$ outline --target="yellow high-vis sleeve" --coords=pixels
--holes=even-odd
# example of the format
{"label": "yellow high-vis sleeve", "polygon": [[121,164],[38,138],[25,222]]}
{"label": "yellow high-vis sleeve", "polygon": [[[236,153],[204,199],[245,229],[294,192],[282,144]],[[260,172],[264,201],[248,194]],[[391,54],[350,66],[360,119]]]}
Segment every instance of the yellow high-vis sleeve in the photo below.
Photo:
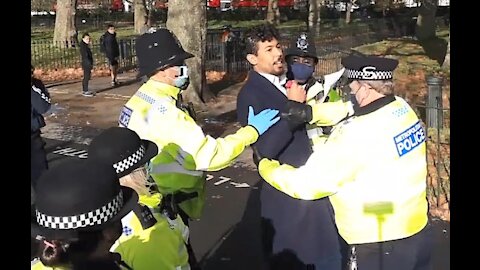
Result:
{"label": "yellow high-vis sleeve", "polygon": [[352,111],[350,102],[336,101],[337,102],[332,102],[318,103],[311,105],[312,109],[312,119],[309,124],[315,124],[318,126],[332,126],[338,123],[348,115]]}
{"label": "yellow high-vis sleeve", "polygon": [[328,142],[321,148],[312,154],[303,167],[295,168],[286,164],[281,165],[278,161],[262,159],[259,165],[259,172],[264,180],[280,191],[294,198],[308,200],[313,200],[325,197],[336,193],[343,183],[354,180],[356,172],[360,164],[353,153],[352,144]]}
{"label": "yellow high-vis sleeve", "polygon": [[183,164],[185,169],[192,170],[203,170],[214,171],[222,169],[229,166],[234,159],[248,146],[256,141],[259,135],[255,128],[248,126],[241,128],[235,133],[222,138],[214,138],[205,134],[199,125],[187,114],[179,109],[172,103],[161,100],[154,104],[148,113],[147,119],[149,130],[147,137],[156,143],[160,148],[167,145],[176,145],[179,147],[167,147],[161,150],[167,152]]}

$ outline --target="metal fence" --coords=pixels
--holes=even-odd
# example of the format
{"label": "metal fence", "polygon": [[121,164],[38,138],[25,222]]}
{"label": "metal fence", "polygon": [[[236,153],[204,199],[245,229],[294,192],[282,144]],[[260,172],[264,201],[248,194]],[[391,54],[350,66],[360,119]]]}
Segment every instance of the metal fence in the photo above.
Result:
{"label": "metal fence", "polygon": [[424,121],[426,129],[427,149],[428,156],[427,161],[429,165],[434,167],[435,171],[429,171],[428,187],[427,191],[430,198],[435,198],[435,200],[430,202],[437,207],[442,207],[443,204],[447,203],[450,210],[450,131],[450,108],[444,108],[443,103],[443,93],[442,89],[445,82],[442,77],[428,76],[426,80],[428,87],[427,99],[424,105],[416,105],[417,111]]}
{"label": "metal fence", "polygon": [[[378,41],[388,37],[395,37],[393,28],[386,27],[388,20],[372,20],[364,24],[344,29],[325,31],[315,39],[319,61],[315,71],[317,76],[336,71],[341,67],[340,58],[348,54],[351,48],[361,45]],[[231,73],[247,71],[250,67],[245,58],[244,52],[243,35],[245,29],[234,29],[235,37],[232,42],[227,43],[221,42],[222,30],[209,30],[207,34],[206,47],[206,69]],[[35,67],[49,69],[74,68],[80,67],[81,60],[78,45],[75,41],[71,42],[66,42],[66,46],[55,46],[54,42],[43,40],[31,41],[32,63]],[[120,39],[119,44],[121,53],[119,61],[120,65],[123,69],[135,69],[136,61],[134,47],[136,39]],[[94,58],[94,63],[96,67],[105,63],[105,56],[100,52],[99,40],[92,40],[91,47]],[[300,28],[293,32],[287,32],[282,35],[281,43],[284,48],[288,46],[292,38],[296,38]]]}

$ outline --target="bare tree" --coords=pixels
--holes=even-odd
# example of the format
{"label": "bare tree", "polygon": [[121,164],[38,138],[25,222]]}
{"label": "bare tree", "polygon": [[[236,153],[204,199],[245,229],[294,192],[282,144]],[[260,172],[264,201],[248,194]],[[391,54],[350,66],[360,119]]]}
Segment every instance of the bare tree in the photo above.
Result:
{"label": "bare tree", "polygon": [[206,39],[207,20],[206,19],[206,1],[202,0],[191,0],[188,4],[183,0],[169,0],[167,26],[178,38],[186,51],[191,53],[196,57],[186,60],[189,69],[190,81],[190,85],[183,95],[186,101],[190,101],[197,105],[199,105],[214,96],[209,90],[206,81],[205,71]]}
{"label": "bare tree", "polygon": [[68,47],[74,43],[78,42],[77,37],[77,31],[75,21],[76,12],[77,0],[58,0],[56,8],[56,18],[55,23],[54,36],[53,40],[55,45],[63,47]]}
{"label": "bare tree", "polygon": [[450,39],[449,39],[447,47],[446,56],[445,55],[444,61],[442,65],[442,68],[447,69],[451,68],[450,67]]}
{"label": "bare tree", "polygon": [[323,4],[323,0],[309,0],[308,24],[308,31],[309,31],[311,35],[318,35],[320,32],[320,23],[321,19],[320,16],[321,8]]}
{"label": "bare tree", "polygon": [[277,25],[280,23],[280,14],[278,6],[278,0],[269,0],[268,3],[267,17],[266,20],[270,23]]}
{"label": "bare tree", "polygon": [[391,8],[393,4],[393,0],[376,0],[375,2],[375,6],[383,11],[382,12],[383,17],[385,17],[387,15],[387,11]]}
{"label": "bare tree", "polygon": [[436,36],[436,26],[435,17],[437,6],[437,0],[422,0],[421,5],[418,9],[418,14],[416,28],[416,37],[420,40],[424,40],[432,38]]}
{"label": "bare tree", "polygon": [[145,0],[134,0],[134,26],[135,32],[136,34],[140,34],[143,32],[146,21],[147,23],[147,18],[148,18]]}
{"label": "bare tree", "polygon": [[356,0],[347,0],[346,5],[346,17],[345,21],[347,25],[348,24],[351,22],[351,13],[353,5],[354,4],[356,3]]}

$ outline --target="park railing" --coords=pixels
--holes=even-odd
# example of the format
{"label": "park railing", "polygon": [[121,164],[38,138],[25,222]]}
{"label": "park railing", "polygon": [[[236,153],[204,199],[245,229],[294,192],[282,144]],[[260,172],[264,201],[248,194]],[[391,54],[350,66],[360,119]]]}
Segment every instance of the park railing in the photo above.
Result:
{"label": "park railing", "polygon": [[[316,67],[316,75],[319,76],[336,71],[341,68],[340,59],[350,53],[351,48],[393,37],[398,37],[414,34],[406,32],[398,31],[399,27],[394,25],[393,21],[389,19],[371,19],[348,25],[339,25],[338,21],[329,22],[322,27],[319,34],[314,38],[319,61]],[[244,72],[249,70],[250,66],[245,58],[245,45],[243,41],[244,29],[232,29],[235,36],[231,42],[222,42],[222,30],[211,30],[207,31],[205,60],[206,70],[219,71],[230,73]],[[51,69],[78,68],[81,62],[78,45],[75,41],[64,44],[55,44],[48,40],[32,40],[31,45],[32,64],[37,68]],[[135,38],[119,39],[120,53],[120,66],[125,70],[136,68],[136,57],[134,49]],[[106,63],[105,56],[100,52],[99,40],[92,40],[91,47],[94,58],[94,63],[96,67],[102,66]],[[281,44],[285,49],[297,36],[299,32],[306,30],[297,28],[292,30],[282,30]]]}

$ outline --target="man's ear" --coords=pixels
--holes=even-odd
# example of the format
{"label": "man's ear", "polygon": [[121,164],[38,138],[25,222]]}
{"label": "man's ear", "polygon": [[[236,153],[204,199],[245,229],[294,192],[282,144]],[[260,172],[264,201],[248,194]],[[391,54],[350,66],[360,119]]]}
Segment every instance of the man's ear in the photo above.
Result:
{"label": "man's ear", "polygon": [[256,55],[252,54],[247,54],[246,58],[249,63],[254,66],[258,63],[258,60]]}

